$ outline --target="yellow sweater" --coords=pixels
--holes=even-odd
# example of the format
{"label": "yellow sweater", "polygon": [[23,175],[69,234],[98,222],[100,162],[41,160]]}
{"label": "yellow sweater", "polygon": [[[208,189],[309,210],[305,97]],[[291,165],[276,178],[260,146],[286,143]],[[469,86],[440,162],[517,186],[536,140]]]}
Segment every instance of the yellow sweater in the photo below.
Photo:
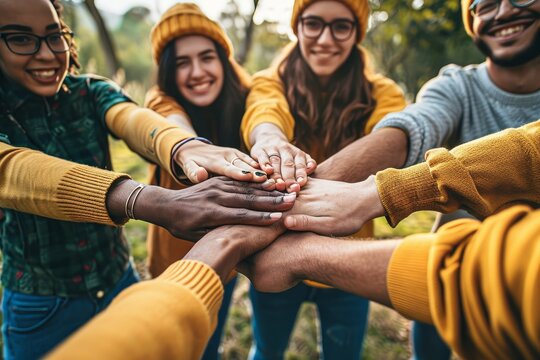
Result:
{"label": "yellow sweater", "polygon": [[481,223],[473,220],[461,220],[450,223],[440,229],[437,234],[416,235],[408,238],[395,250],[388,269],[387,286],[392,303],[397,310],[410,318],[435,324],[441,335],[460,356],[471,359],[484,358],[504,359],[511,358],[538,358],[540,354],[540,313],[537,309],[540,290],[540,211],[518,203],[527,203],[537,207],[540,203],[540,120],[518,129],[511,129],[463,145],[451,151],[438,149],[428,152],[425,163],[401,170],[389,169],[376,174],[379,192],[390,222],[395,224],[412,212],[423,209],[452,211],[462,205],[481,218],[499,212]]}

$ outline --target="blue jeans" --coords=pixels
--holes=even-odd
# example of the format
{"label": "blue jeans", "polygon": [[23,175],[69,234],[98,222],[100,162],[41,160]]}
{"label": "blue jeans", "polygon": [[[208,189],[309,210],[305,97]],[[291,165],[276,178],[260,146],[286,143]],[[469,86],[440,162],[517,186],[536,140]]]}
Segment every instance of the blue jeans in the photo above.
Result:
{"label": "blue jeans", "polygon": [[412,331],[411,333],[413,349],[412,359],[417,360],[427,359],[442,360],[449,360],[451,356],[451,352],[449,347],[442,339],[433,325],[426,324],[419,322],[413,322]]}
{"label": "blue jeans", "polygon": [[222,304],[220,309],[218,313],[218,323],[216,328],[206,347],[205,351],[201,359],[202,360],[212,360],[220,358],[219,352],[219,348],[223,334],[223,332],[227,319],[231,301],[235,286],[237,281],[237,277],[235,277],[225,285],[224,290],[224,294]]}
{"label": "blue jeans", "polygon": [[341,360],[354,359],[361,359],[362,345],[367,323],[369,304],[368,300],[340,290],[329,288],[315,288],[301,283],[296,286],[282,293],[265,293],[257,291],[252,285],[250,289],[250,296],[253,308],[252,322],[254,343],[251,349],[249,359],[258,360],[267,359],[265,360],[283,359],[296,318],[299,308],[304,301],[310,301],[316,304],[320,320],[322,347],[323,358],[330,360],[337,359]]}
{"label": "blue jeans", "polygon": [[72,298],[53,296],[30,295],[5,289],[3,294],[2,303],[3,320],[2,331],[4,342],[3,354],[5,360],[16,359],[36,359],[42,357],[88,321],[99,312],[108,306],[115,296],[119,294],[122,290],[139,281],[138,276],[130,264],[125,273],[113,289],[104,295],[100,300],[90,295]]}

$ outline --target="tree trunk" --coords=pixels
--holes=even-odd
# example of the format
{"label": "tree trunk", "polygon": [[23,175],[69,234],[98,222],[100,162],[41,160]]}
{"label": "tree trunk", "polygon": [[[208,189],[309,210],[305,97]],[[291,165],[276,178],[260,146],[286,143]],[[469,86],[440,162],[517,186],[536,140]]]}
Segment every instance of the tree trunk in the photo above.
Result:
{"label": "tree trunk", "polygon": [[249,22],[246,24],[244,41],[242,43],[240,50],[237,54],[237,60],[240,65],[243,65],[247,59],[247,57],[251,48],[253,37],[254,28],[255,26],[253,18],[259,3],[259,0],[253,0],[254,7],[250,17],[249,18]]}
{"label": "tree trunk", "polygon": [[95,5],[95,0],[84,0],[84,4],[93,19],[98,31],[99,37],[105,53],[105,58],[109,74],[106,74],[110,77],[113,77],[118,71],[121,67],[120,63],[117,57],[115,48],[114,43],[111,36],[107,29],[104,21],[99,11]]}

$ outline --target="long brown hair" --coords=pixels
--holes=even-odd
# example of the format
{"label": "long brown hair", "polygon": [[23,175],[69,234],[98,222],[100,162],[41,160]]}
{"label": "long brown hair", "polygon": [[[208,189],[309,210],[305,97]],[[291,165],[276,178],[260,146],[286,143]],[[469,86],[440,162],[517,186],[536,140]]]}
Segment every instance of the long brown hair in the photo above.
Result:
{"label": "long brown hair", "polygon": [[[82,68],[81,67],[78,57],[77,43],[73,38],[69,53],[70,51],[70,56],[68,70],[72,74],[76,74],[78,69]],[[69,27],[65,22],[63,18],[63,6],[61,5],[60,0],[50,0],[56,11],[59,18],[61,30],[66,30],[71,31]]]}
{"label": "long brown hair", "polygon": [[364,127],[375,107],[376,103],[372,96],[372,85],[364,75],[365,61],[364,55],[358,47],[354,46],[348,58],[332,75],[327,84],[323,89],[318,80],[318,76],[313,72],[301,54],[299,44],[297,44],[279,66],[281,79],[284,84],[286,97],[292,114],[295,120],[295,144],[303,150],[313,154],[321,161],[329,157],[360,137],[364,135]]}

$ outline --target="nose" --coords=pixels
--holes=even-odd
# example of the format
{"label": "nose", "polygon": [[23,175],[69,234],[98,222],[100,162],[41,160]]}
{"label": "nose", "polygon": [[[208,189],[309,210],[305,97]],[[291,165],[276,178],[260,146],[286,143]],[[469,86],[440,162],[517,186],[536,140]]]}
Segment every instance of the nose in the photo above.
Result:
{"label": "nose", "polygon": [[510,16],[514,13],[519,11],[520,9],[516,7],[513,6],[509,0],[502,0],[499,5],[499,7],[496,14],[494,19],[497,20],[506,18]]}
{"label": "nose", "polygon": [[332,44],[334,40],[332,36],[330,26],[325,26],[325,27],[317,40],[318,43],[321,44]]}
{"label": "nose", "polygon": [[191,74],[192,77],[198,78],[204,76],[204,71],[203,66],[199,60],[197,58],[193,63]]}
{"label": "nose", "polygon": [[43,60],[50,60],[55,58],[55,55],[49,47],[45,40],[41,39],[40,47],[38,51],[34,56],[38,59]]}

